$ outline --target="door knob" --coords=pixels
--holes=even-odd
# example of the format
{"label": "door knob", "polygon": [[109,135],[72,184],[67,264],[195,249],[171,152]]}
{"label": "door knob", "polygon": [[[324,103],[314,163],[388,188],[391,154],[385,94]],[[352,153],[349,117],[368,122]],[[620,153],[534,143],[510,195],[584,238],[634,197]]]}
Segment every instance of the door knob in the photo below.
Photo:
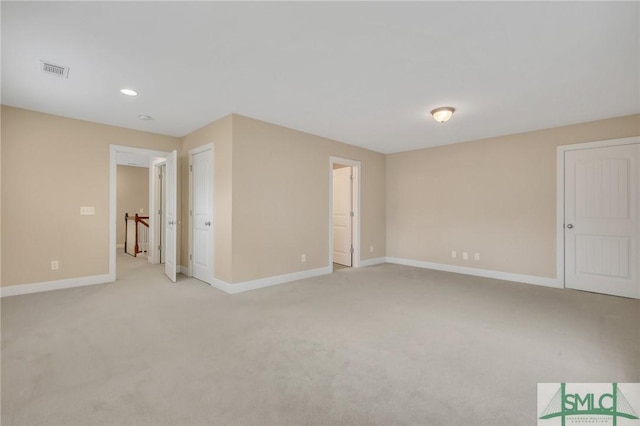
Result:
{"label": "door knob", "polygon": [[207,226],[210,226],[211,224],[211,222],[210,221],[206,221],[204,224]]}
{"label": "door knob", "polygon": [[568,224],[567,223],[566,228],[571,229],[573,228],[573,225],[572,224]]}

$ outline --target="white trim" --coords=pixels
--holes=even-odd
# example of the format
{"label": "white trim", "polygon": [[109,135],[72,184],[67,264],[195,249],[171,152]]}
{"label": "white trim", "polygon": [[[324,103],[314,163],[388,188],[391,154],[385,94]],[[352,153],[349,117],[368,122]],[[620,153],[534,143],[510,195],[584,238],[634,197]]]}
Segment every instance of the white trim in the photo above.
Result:
{"label": "white trim", "polygon": [[565,256],[564,225],[564,211],[565,187],[564,183],[565,171],[564,156],[567,151],[590,149],[624,145],[635,144],[640,143],[640,137],[629,137],[623,138],[599,141],[566,145],[561,145],[557,147],[557,186],[556,209],[556,258],[557,270],[556,274],[559,287],[565,288],[565,272],[564,268]]}
{"label": "white trim", "polygon": [[[108,271],[109,281],[115,281],[116,277],[116,239],[117,213],[116,209],[117,199],[117,157],[118,153],[131,153],[146,156],[150,159],[161,158],[165,158],[169,153],[165,152],[110,144],[110,168],[109,181],[110,189],[109,218],[109,273]],[[149,207],[149,212],[153,211],[153,207],[155,204],[155,183],[152,177],[153,173],[150,170]],[[154,216],[150,214],[150,244],[155,244],[155,239],[153,236],[156,224]],[[153,260],[153,256],[149,256],[148,261]]]}
{"label": "white trim", "polygon": [[275,276],[232,284],[215,278],[213,280],[212,287],[216,288],[229,294],[234,294],[262,288],[314,277],[329,274],[333,272],[333,267],[324,267],[315,269]]}
{"label": "white trim", "polygon": [[387,261],[386,257],[380,257],[378,258],[368,259],[360,261],[360,267],[374,266],[375,265],[386,263]]}
{"label": "white trim", "polygon": [[561,288],[563,287],[557,279],[498,271],[473,268],[453,265],[434,263],[403,258],[387,257],[386,259],[387,263],[392,263],[402,265],[462,274],[515,282],[544,286],[548,287]]}
{"label": "white trim", "polygon": [[352,267],[356,268],[360,267],[360,234],[361,212],[361,162],[356,160],[352,160],[338,157],[330,156],[329,179],[329,263],[327,267],[331,270],[333,269],[333,168],[335,163],[352,167],[354,179],[353,184],[354,189],[353,194],[354,198],[353,202],[354,218],[352,242],[354,250],[352,258]]}
{"label": "white trim", "polygon": [[[209,150],[211,151],[211,170],[214,181],[212,187],[211,201],[212,203],[211,208],[213,232],[212,251],[213,273],[209,280],[213,280],[215,276],[215,225],[216,221],[215,214],[215,160],[214,143],[210,143],[192,149],[188,151],[189,175],[189,191],[188,195],[189,199],[188,204],[189,211],[193,212],[193,181],[192,164],[193,156]],[[193,273],[193,262],[192,258],[194,241],[193,236],[193,217],[191,213],[188,216],[189,225],[188,228],[188,272],[187,276],[191,277]],[[204,281],[210,284],[210,281]]]}
{"label": "white trim", "polygon": [[192,277],[191,276],[190,270],[188,266],[178,265],[177,268],[178,273],[179,273],[188,277]]}
{"label": "white trim", "polygon": [[101,275],[81,277],[68,279],[36,283],[9,286],[0,288],[0,297],[7,297],[11,296],[29,294],[48,291],[92,285],[113,282],[110,275],[106,274],[107,275]]}

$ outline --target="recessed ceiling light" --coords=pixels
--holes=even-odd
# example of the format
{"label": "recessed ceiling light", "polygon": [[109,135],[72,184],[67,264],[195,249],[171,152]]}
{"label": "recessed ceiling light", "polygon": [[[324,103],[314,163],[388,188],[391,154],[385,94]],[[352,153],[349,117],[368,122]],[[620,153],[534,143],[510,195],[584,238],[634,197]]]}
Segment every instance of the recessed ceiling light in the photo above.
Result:
{"label": "recessed ceiling light", "polygon": [[154,119],[151,116],[142,114],[137,117],[141,120],[142,120],[146,121]]}
{"label": "recessed ceiling light", "polygon": [[130,89],[121,89],[120,92],[125,95],[130,96],[137,96],[138,94],[138,92],[134,90]]}

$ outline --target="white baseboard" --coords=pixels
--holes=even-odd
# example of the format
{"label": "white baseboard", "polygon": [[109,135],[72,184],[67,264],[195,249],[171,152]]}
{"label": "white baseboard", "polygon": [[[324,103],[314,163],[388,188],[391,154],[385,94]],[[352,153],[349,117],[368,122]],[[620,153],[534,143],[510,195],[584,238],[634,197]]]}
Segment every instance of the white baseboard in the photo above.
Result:
{"label": "white baseboard", "polygon": [[[384,263],[390,263],[462,274],[557,288],[563,288],[557,279],[473,268],[392,257],[379,257],[381,258],[368,259],[360,262],[360,267],[371,266]],[[332,266],[315,269],[231,284],[221,280],[214,279],[212,286],[229,294],[234,294],[256,289],[282,284],[307,278],[329,274],[333,272]],[[45,282],[10,286],[0,288],[0,297],[6,297],[68,288],[107,283],[116,281],[111,275],[106,274]],[[178,272],[188,277],[188,267],[178,264]]]}
{"label": "white baseboard", "polygon": [[387,261],[385,257],[378,257],[380,258],[375,258],[371,259],[361,260],[359,264],[359,267],[364,267],[376,265],[386,263]]}
{"label": "white baseboard", "polygon": [[234,294],[257,289],[285,283],[332,273],[334,269],[331,267],[325,267],[303,271],[287,274],[260,279],[231,284],[221,280],[214,279],[212,286],[220,290],[230,294]]}
{"label": "white baseboard", "polygon": [[556,278],[550,278],[497,271],[443,264],[407,259],[391,257],[386,258],[387,263],[391,263],[408,266],[412,266],[422,268],[463,274],[515,282],[537,285],[556,288],[563,288]]}
{"label": "white baseboard", "polygon": [[56,290],[98,284],[108,283],[116,280],[109,274],[102,275],[90,276],[67,279],[52,281],[19,285],[8,286],[0,288],[0,297],[4,297]]}

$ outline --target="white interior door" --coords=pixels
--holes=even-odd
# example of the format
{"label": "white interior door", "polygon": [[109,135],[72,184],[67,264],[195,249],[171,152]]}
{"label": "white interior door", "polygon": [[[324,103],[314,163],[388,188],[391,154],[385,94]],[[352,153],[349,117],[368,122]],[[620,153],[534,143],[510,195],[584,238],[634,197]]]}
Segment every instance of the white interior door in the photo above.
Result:
{"label": "white interior door", "polygon": [[164,227],[165,241],[165,273],[171,281],[176,282],[177,264],[177,151],[174,150],[167,156],[165,169],[166,201],[166,219]]}
{"label": "white interior door", "polygon": [[565,152],[565,287],[627,297],[640,298],[639,261],[640,226],[638,216],[640,212],[638,192],[640,188],[639,182],[640,144],[626,145],[570,151]]}
{"label": "white interior door", "polygon": [[344,167],[337,169],[333,169],[333,262],[347,266],[352,266],[352,211],[352,201],[353,197],[352,190],[352,167]]}
{"label": "white interior door", "polygon": [[165,186],[164,181],[166,158],[157,158],[152,160],[152,173],[153,185],[150,185],[150,190],[154,191],[153,205],[150,206],[150,237],[153,236],[153,242],[150,238],[150,263],[164,264],[164,232],[166,208],[164,204],[166,196],[164,189]]}
{"label": "white interior door", "polygon": [[207,283],[211,284],[214,276],[213,249],[214,238],[213,221],[213,150],[209,148],[191,154],[191,159],[192,211],[192,276]]}
{"label": "white interior door", "polygon": [[[167,186],[165,183],[165,177],[167,173],[167,165],[163,164],[160,168],[160,172],[162,176],[160,183],[160,208],[158,209],[160,213],[159,223],[165,223],[167,220]],[[167,243],[166,241],[167,237],[164,231],[164,227],[162,225],[160,228],[160,263],[165,263],[164,260]]]}

